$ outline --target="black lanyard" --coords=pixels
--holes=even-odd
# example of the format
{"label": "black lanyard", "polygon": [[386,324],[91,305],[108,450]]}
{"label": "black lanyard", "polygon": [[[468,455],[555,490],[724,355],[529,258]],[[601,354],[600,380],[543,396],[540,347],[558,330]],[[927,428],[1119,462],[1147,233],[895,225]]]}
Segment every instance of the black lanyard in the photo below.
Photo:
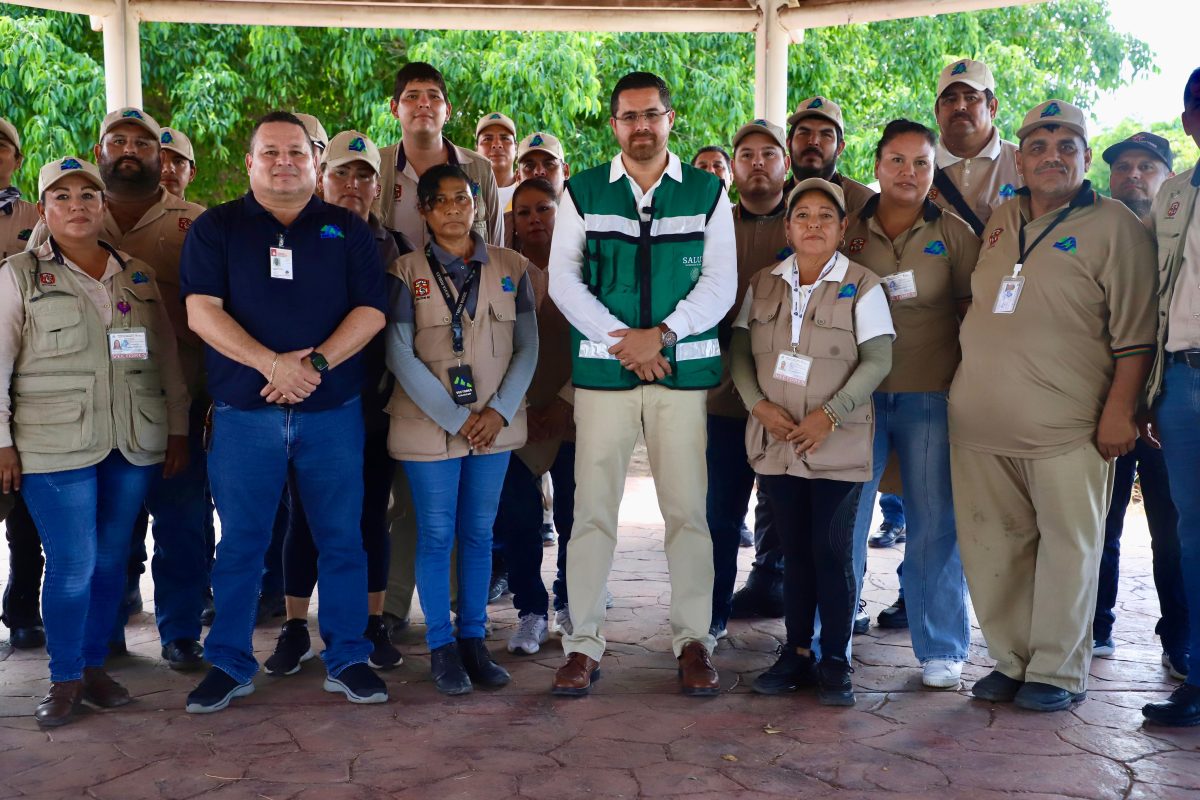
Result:
{"label": "black lanyard", "polygon": [[1066,219],[1071,212],[1077,208],[1094,202],[1094,194],[1091,189],[1090,182],[1085,181],[1081,189],[1068,205],[1054,219],[1050,224],[1034,241],[1027,249],[1025,245],[1025,234],[1026,222],[1022,215],[1018,238],[1019,252],[1018,264],[1024,265],[1028,257],[1033,251],[1060,223]]}
{"label": "black lanyard", "polygon": [[456,300],[452,292],[448,273],[433,255],[431,247],[427,245],[425,251],[426,257],[434,278],[451,314],[452,345],[455,356],[460,358],[464,353],[462,318],[471,289],[480,275],[480,262],[472,262],[468,276]]}

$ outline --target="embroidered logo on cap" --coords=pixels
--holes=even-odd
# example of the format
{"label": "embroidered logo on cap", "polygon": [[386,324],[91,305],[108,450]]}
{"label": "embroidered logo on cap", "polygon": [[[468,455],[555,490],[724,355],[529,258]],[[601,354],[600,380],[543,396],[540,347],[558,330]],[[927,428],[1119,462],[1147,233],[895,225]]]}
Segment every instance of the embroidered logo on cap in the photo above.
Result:
{"label": "embroidered logo on cap", "polygon": [[947,249],[943,241],[939,240],[933,240],[927,244],[923,251],[925,254],[936,255],[946,255]]}
{"label": "embroidered logo on cap", "polygon": [[504,276],[501,280],[500,284],[503,291],[507,293],[512,293],[516,291],[516,287],[511,276]]}
{"label": "embroidered logo on cap", "polygon": [[136,271],[132,276],[132,282],[136,284],[149,283],[149,278],[145,273],[141,271]]}
{"label": "embroidered logo on cap", "polygon": [[160,140],[161,144],[168,144],[173,142],[173,138],[172,134],[168,131],[163,131],[161,135]]}
{"label": "embroidered logo on cap", "polygon": [[998,242],[1004,230],[1004,227],[998,227],[992,231],[989,237],[989,248],[994,248]]}
{"label": "embroidered logo on cap", "polygon": [[494,113],[488,118],[491,119],[501,119],[502,115],[498,113]]}
{"label": "embroidered logo on cap", "polygon": [[766,127],[769,125],[768,121],[764,119],[755,119],[751,124],[759,126]]}
{"label": "embroidered logo on cap", "polygon": [[1010,183],[1007,183],[1002,185],[998,191],[999,198],[1010,198],[1014,197],[1016,193],[1016,189],[1014,185]]}
{"label": "embroidered logo on cap", "polygon": [[325,225],[320,229],[319,234],[321,239],[332,239],[345,238],[344,234],[340,227],[333,225]]}
{"label": "embroidered logo on cap", "polygon": [[1174,201],[1168,209],[1167,216],[1168,219],[1174,218],[1177,214],[1181,206],[1180,201]]}
{"label": "embroidered logo on cap", "polygon": [[839,291],[837,296],[839,299],[846,298],[853,298],[857,292],[857,287],[853,284],[847,284],[849,285],[842,286]]}
{"label": "embroidered logo on cap", "polygon": [[413,294],[416,299],[424,299],[429,298],[431,289],[429,280],[425,279],[418,279],[414,281],[413,288]]}
{"label": "embroidered logo on cap", "polygon": [[966,62],[960,62],[951,70],[951,75],[958,75],[966,73],[967,69]]}
{"label": "embroidered logo on cap", "polygon": [[138,111],[134,109],[127,109],[122,112],[122,118],[129,118],[144,119],[143,115]]}
{"label": "embroidered logo on cap", "polygon": [[544,144],[544,140],[541,134],[535,134],[531,139],[529,143],[531,147],[535,147],[540,146]]}
{"label": "embroidered logo on cap", "polygon": [[805,107],[808,109],[815,109],[820,108],[824,106],[824,101],[818,97],[811,101],[808,106]]}
{"label": "embroidered logo on cap", "polygon": [[1139,142],[1143,142],[1147,140],[1147,138],[1143,133],[1139,133],[1131,136],[1131,141]]}
{"label": "embroidered logo on cap", "polygon": [[865,246],[865,238],[856,238],[851,241],[849,248],[849,253],[857,253],[862,251]]}
{"label": "embroidered logo on cap", "polygon": [[355,137],[348,146],[348,150],[355,152],[365,152],[366,148],[365,142],[362,137]]}
{"label": "embroidered logo on cap", "polygon": [[1061,115],[1061,110],[1058,104],[1052,102],[1046,107],[1040,115],[1040,118],[1052,117]]}
{"label": "embroidered logo on cap", "polygon": [[1075,253],[1077,249],[1077,241],[1075,237],[1071,236],[1067,236],[1054,243],[1053,247],[1067,253]]}
{"label": "embroidered logo on cap", "polygon": [[190,227],[192,220],[185,217],[181,217],[178,221],[178,226],[181,231],[187,231]]}
{"label": "embroidered logo on cap", "polygon": [[81,163],[73,158],[66,158],[61,162],[60,169],[63,171],[83,169]]}
{"label": "embroidered logo on cap", "polygon": [[55,275],[49,273],[41,272],[39,274],[39,283],[44,286],[52,286],[56,284],[56,279]]}

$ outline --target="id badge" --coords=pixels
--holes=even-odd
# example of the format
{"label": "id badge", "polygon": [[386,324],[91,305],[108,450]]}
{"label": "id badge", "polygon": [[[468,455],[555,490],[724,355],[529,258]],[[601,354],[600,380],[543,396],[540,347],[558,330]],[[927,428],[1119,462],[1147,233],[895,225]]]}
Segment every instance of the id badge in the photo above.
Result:
{"label": "id badge", "polygon": [[149,356],[147,335],[145,327],[108,331],[108,342],[110,357],[112,361],[137,360],[148,360]]}
{"label": "id badge", "polygon": [[913,270],[906,270],[886,276],[882,279],[885,291],[889,299],[893,302],[915,298],[918,294]]}
{"label": "id badge", "polygon": [[290,249],[278,247],[270,247],[270,276],[276,279],[293,280],[292,253]]}
{"label": "id badge", "polygon": [[811,357],[805,355],[785,352],[778,356],[773,376],[775,379],[802,386],[807,385],[808,377],[813,361]]}
{"label": "id badge", "polygon": [[1000,314],[1011,314],[1015,312],[1023,288],[1024,276],[1007,276],[1002,280],[994,306],[993,313]]}
{"label": "id badge", "polygon": [[470,405],[478,401],[472,371],[470,365],[462,365],[448,369],[448,374],[450,381],[453,399],[457,405]]}

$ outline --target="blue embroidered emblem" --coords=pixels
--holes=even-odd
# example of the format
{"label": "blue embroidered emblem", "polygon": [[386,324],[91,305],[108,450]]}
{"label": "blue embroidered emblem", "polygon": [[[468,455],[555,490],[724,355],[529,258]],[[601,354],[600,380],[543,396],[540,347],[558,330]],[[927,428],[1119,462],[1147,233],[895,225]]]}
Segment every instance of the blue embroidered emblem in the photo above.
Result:
{"label": "blue embroidered emblem", "polygon": [[951,75],[958,75],[963,74],[967,71],[966,62],[960,62],[951,70]]}
{"label": "blue embroidered emblem", "polygon": [[535,134],[530,141],[530,147],[536,147],[540,146],[544,144],[544,140],[541,134]]}
{"label": "blue embroidered emblem", "polygon": [[138,111],[134,109],[127,109],[122,112],[122,118],[129,118],[144,119],[143,115]]}
{"label": "blue embroidered emblem", "polygon": [[471,191],[473,197],[478,197],[480,189],[479,184],[472,180],[469,183]]}
{"label": "blue embroidered emblem", "polygon": [[927,244],[923,252],[927,254],[939,256],[946,254],[947,249],[943,241],[939,240],[933,240]]}
{"label": "blue embroidered emblem", "polygon": [[1067,236],[1054,243],[1053,247],[1067,253],[1075,253],[1077,250],[1077,242],[1076,238],[1072,236]]}
{"label": "blue embroidered emblem", "polygon": [[325,225],[320,229],[319,234],[321,239],[332,239],[345,238],[344,234],[340,227],[333,225]]}
{"label": "blue embroidered emblem", "polygon": [[769,125],[768,121],[764,119],[756,119],[751,123],[754,125],[765,127]]}
{"label": "blue embroidered emblem", "polygon": [[1016,193],[1016,189],[1014,185],[1010,183],[1006,183],[1001,186],[998,193],[1001,198],[1010,198],[1014,197]]}
{"label": "blue embroidered emblem", "polygon": [[145,273],[141,271],[136,271],[132,276],[132,282],[136,284],[149,283],[149,278]]}
{"label": "blue embroidered emblem", "polygon": [[172,134],[168,131],[163,131],[161,135],[160,140],[161,144],[168,144],[173,142],[173,138]]}
{"label": "blue embroidered emblem", "polygon": [[1058,104],[1052,102],[1046,107],[1040,115],[1040,118],[1044,118],[1058,116],[1062,113]]}
{"label": "blue embroidered emblem", "polygon": [[510,276],[504,276],[501,281],[501,287],[504,292],[508,293],[512,293],[516,291],[516,287],[513,280]]}
{"label": "blue embroidered emblem", "polygon": [[501,119],[501,114],[497,113],[493,113],[490,117],[490,119]]}
{"label": "blue embroidered emblem", "polygon": [[60,169],[63,171],[83,169],[79,161],[73,158],[66,158],[61,162]]}
{"label": "blue embroidered emblem", "polygon": [[17,237],[19,241],[27,241],[30,239],[32,232],[32,228],[28,229],[24,229],[19,232]]}
{"label": "blue embroidered emblem", "polygon": [[857,292],[857,287],[853,284],[847,284],[849,285],[842,286],[838,293],[837,297],[840,299],[845,298],[853,298]]}
{"label": "blue embroidered emblem", "polygon": [[348,150],[355,152],[365,152],[366,148],[364,139],[361,137],[355,137],[348,146]]}
{"label": "blue embroidered emblem", "polygon": [[823,107],[824,103],[823,99],[818,97],[813,100],[806,108],[809,109],[814,109]]}

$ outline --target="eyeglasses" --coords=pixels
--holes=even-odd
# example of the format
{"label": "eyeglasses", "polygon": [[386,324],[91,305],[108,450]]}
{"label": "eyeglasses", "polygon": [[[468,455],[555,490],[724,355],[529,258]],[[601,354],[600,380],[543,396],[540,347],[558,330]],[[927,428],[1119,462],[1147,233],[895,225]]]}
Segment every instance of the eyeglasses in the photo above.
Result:
{"label": "eyeglasses", "polygon": [[653,110],[641,112],[629,112],[613,117],[620,123],[624,125],[633,125],[642,120],[649,125],[654,125],[669,114],[670,112]]}

